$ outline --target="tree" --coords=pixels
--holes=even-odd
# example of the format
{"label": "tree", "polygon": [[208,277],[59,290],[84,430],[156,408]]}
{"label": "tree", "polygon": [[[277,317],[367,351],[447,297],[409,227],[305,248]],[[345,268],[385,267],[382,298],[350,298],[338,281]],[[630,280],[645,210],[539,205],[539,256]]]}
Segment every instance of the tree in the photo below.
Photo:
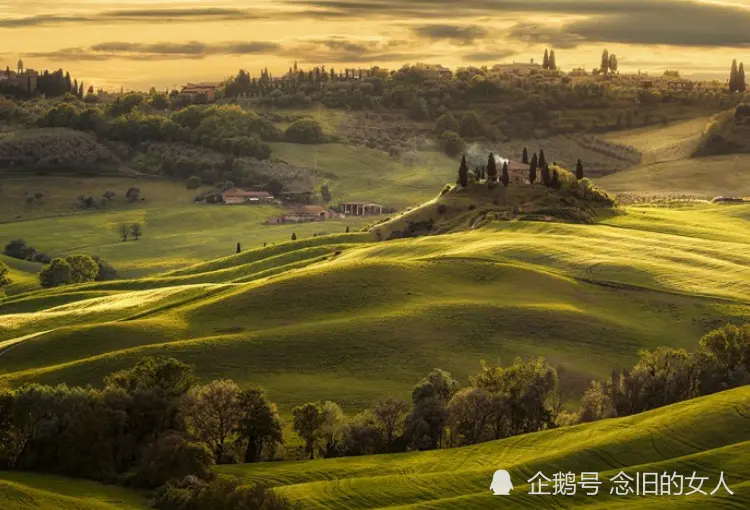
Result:
{"label": "tree", "polygon": [[26,259],[27,257],[33,249],[26,244],[24,240],[20,239],[15,239],[7,243],[4,248],[4,253],[10,257],[20,259]]}
{"label": "tree", "polygon": [[117,231],[121,237],[123,242],[127,241],[127,240],[130,235],[130,226],[126,224],[121,224],[117,226]]}
{"label": "tree", "polygon": [[86,255],[73,255],[65,258],[71,269],[70,276],[70,283],[82,283],[94,281],[99,273],[99,267],[95,260],[91,257]]}
{"label": "tree", "polygon": [[493,415],[492,396],[482,388],[464,388],[455,394],[448,405],[448,411],[451,428],[453,434],[460,444],[476,444],[489,438],[489,430]]}
{"label": "tree", "polygon": [[538,161],[538,167],[540,168],[544,168],[546,164],[546,160],[543,149],[540,149],[540,153]]}
{"label": "tree", "polygon": [[130,225],[130,233],[133,238],[137,241],[142,235],[143,233],[143,229],[141,224],[137,222],[136,222]]}
{"label": "tree", "polygon": [[617,72],[618,68],[618,63],[617,56],[614,54],[610,54],[608,63],[609,71],[614,72],[612,73]]}
{"label": "tree", "polygon": [[465,188],[468,184],[468,168],[465,155],[462,157],[460,166],[458,172],[458,180],[461,187]]}
{"label": "tree", "polygon": [[548,49],[545,49],[544,54],[542,67],[545,69],[548,69],[549,67],[549,54]]}
{"label": "tree", "polygon": [[240,242],[237,242],[236,247],[236,252],[237,254],[241,253],[241,246]]}
{"label": "tree", "polygon": [[561,186],[560,181],[559,173],[557,168],[554,168],[552,172],[551,178],[550,181],[550,187],[554,189],[560,189]]}
{"label": "tree", "polygon": [[296,241],[297,239],[296,233],[292,233],[291,239],[292,241]]}
{"label": "tree", "polygon": [[602,73],[607,74],[607,73],[609,69],[609,53],[607,49],[604,49],[603,53],[602,53],[600,69]]}
{"label": "tree", "polygon": [[264,390],[257,388],[252,388],[241,392],[239,399],[239,405],[241,412],[236,432],[239,439],[245,443],[244,461],[247,463],[254,462],[261,458],[264,446],[273,446],[283,441],[283,425],[275,405],[267,399]]}
{"label": "tree", "polygon": [[458,133],[451,131],[444,131],[440,136],[440,142],[445,153],[449,156],[454,157],[461,153],[464,149],[464,141]]}
{"label": "tree", "polygon": [[531,160],[530,164],[529,175],[529,183],[534,184],[536,180],[537,174],[538,159],[536,153],[534,153]]}
{"label": "tree", "polygon": [[11,281],[8,275],[10,271],[9,267],[4,261],[0,260],[0,291],[4,287],[10,285]]}
{"label": "tree", "polygon": [[335,456],[337,451],[338,444],[342,437],[343,428],[345,421],[345,416],[339,405],[334,402],[326,401],[321,406],[322,413],[321,436],[324,443],[323,453],[326,458]]}
{"label": "tree", "polygon": [[321,198],[325,203],[329,203],[332,199],[328,184],[323,184],[322,186],[321,184],[320,194]]}
{"label": "tree", "polygon": [[106,281],[118,279],[118,275],[116,269],[96,255],[91,258],[96,262],[98,267],[98,271],[95,280],[98,281]]}
{"label": "tree", "polygon": [[347,225],[345,231],[346,233],[350,233],[350,227],[351,226]]}
{"label": "tree", "polygon": [[741,62],[739,66],[737,78],[737,88],[739,92],[744,92],[747,88],[744,67],[744,63]]}
{"label": "tree", "polygon": [[507,187],[509,183],[509,179],[508,166],[507,161],[503,163],[501,181],[504,187]]}
{"label": "tree", "polygon": [[200,187],[202,183],[202,179],[199,177],[194,175],[194,176],[189,177],[186,181],[186,187],[191,190],[196,189]]}
{"label": "tree", "polygon": [[234,381],[228,380],[215,380],[205,385],[194,387],[186,394],[184,412],[190,429],[199,439],[209,445],[213,452],[217,463],[222,463],[228,460],[227,448],[239,426],[242,411],[239,405],[240,399],[240,389]]}
{"label": "tree", "polygon": [[583,165],[581,159],[577,159],[576,170],[576,179],[579,181],[583,179],[584,177],[584,172]]}
{"label": "tree", "polygon": [[128,201],[133,202],[137,201],[139,199],[140,189],[136,187],[132,187],[127,190],[127,191],[125,196]]}
{"label": "tree", "polygon": [[523,148],[522,159],[522,163],[527,164],[529,164],[529,161],[527,149],[526,147]]}
{"label": "tree", "polygon": [[408,106],[407,113],[408,117],[413,120],[420,121],[426,120],[429,116],[428,106],[426,101],[424,98],[414,97],[411,101]]}
{"label": "tree", "polygon": [[495,158],[494,154],[490,153],[488,157],[487,170],[486,169],[487,174],[487,178],[488,182],[496,181],[497,175],[497,170]]}
{"label": "tree", "polygon": [[551,182],[551,176],[549,167],[546,163],[542,168],[541,175],[542,173],[542,184],[547,187],[549,187]]}
{"label": "tree", "polygon": [[471,138],[481,136],[484,131],[481,121],[478,116],[474,111],[468,111],[461,117],[460,134],[463,138]]}
{"label": "tree", "polygon": [[459,123],[454,116],[450,112],[446,112],[439,117],[436,122],[436,131],[439,135],[446,131],[450,131],[458,133],[460,129]]}
{"label": "tree", "polygon": [[56,258],[39,273],[40,284],[44,288],[50,288],[71,283],[71,277],[72,269],[69,263],[64,259],[60,258]]}
{"label": "tree", "polygon": [[160,486],[170,481],[179,481],[188,476],[192,476],[198,479],[209,480],[213,478],[213,455],[205,444],[188,441],[177,433],[171,432],[160,437],[145,448],[140,461],[133,476],[133,484],[138,487],[146,489],[152,489]]}
{"label": "tree", "polygon": [[556,62],[555,51],[551,50],[549,55],[548,68],[548,69],[553,70],[557,70],[557,66]]}
{"label": "tree", "polygon": [[325,136],[322,127],[319,122],[313,119],[304,118],[294,121],[286,130],[286,138],[290,141],[297,143],[320,143],[325,140]]}
{"label": "tree", "polygon": [[305,442],[305,447],[310,459],[314,459],[315,449],[317,443],[320,439],[322,426],[324,419],[323,409],[319,403],[309,403],[296,407],[292,409],[293,418],[293,429]]}
{"label": "tree", "polygon": [[416,384],[412,392],[412,400],[415,406],[407,418],[406,435],[414,448],[421,449],[430,449],[439,448],[442,444],[442,437],[448,419],[447,404],[459,388],[458,382],[447,372],[440,369],[434,369],[426,377]]}
{"label": "tree", "polygon": [[402,430],[408,409],[407,403],[393,396],[387,396],[376,402],[373,411],[375,417],[383,431],[387,450],[392,449],[396,435]]}
{"label": "tree", "polygon": [[738,89],[738,78],[739,72],[736,59],[733,59],[730,71],[729,85],[729,89],[730,93],[736,92]]}

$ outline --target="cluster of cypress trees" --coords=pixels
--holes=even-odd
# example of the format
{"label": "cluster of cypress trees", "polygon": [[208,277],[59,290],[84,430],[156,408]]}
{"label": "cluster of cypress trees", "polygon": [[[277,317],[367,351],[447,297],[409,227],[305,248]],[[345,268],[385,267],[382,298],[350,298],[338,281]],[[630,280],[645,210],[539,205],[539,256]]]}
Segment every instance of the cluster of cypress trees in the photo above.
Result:
{"label": "cluster of cypress trees", "polygon": [[548,51],[546,48],[544,54],[542,67],[545,69],[556,70],[557,68],[556,62],[555,51],[554,50]]}
{"label": "cluster of cypress trees", "polygon": [[[533,186],[537,181],[537,172],[541,173],[541,182],[544,186],[556,189],[560,189],[560,175],[556,168],[550,169],[543,150],[541,148],[538,157],[535,152],[529,162],[528,150],[524,147],[522,157],[522,162],[529,165],[529,181]],[[502,169],[498,180],[498,171],[494,154],[490,152],[486,167],[476,167],[474,173],[477,182],[485,179],[489,185],[499,180],[505,188],[509,185],[510,180],[507,161],[503,163]],[[469,170],[464,154],[458,172],[458,184],[462,187],[467,187],[469,182]],[[582,162],[579,158],[576,164],[576,179],[580,181],[584,178],[584,170]]]}
{"label": "cluster of cypress trees", "polygon": [[741,61],[738,67],[736,58],[732,63],[730,74],[729,82],[729,86],[730,92],[744,92],[746,89],[745,73],[744,69],[744,65]]}

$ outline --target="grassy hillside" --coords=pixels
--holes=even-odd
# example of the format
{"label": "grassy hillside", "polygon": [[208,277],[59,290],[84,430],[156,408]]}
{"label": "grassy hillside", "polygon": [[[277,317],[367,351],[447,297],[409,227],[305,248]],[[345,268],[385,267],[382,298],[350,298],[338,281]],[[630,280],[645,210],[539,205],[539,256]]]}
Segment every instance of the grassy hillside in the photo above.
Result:
{"label": "grassy hillside", "polygon": [[[298,462],[270,463],[252,466],[222,466],[219,472],[250,481],[262,480],[280,487],[280,492],[301,503],[303,509],[353,509],[402,508],[407,509],[564,508],[628,509],[745,508],[750,504],[750,460],[746,454],[750,445],[750,387],[738,389],[666,407],[638,415],[530,434],[458,449]],[[703,485],[706,492],[714,491],[721,471],[734,494],[730,496],[722,487],[716,495],[625,497],[611,494],[609,480],[621,471],[635,478],[636,473],[665,472],[688,476],[695,472],[710,479]],[[598,472],[602,485],[597,496],[588,496],[580,488],[575,496],[531,496],[527,480],[540,471],[551,479],[557,472]],[[488,489],[496,469],[508,470],[515,488],[509,496],[494,497]]]}
{"label": "grassy hillside", "polygon": [[4,510],[145,510],[150,508],[146,498],[134,492],[114,486],[109,486],[90,481],[33,473],[0,471],[0,507]]}
{"label": "grassy hillside", "polygon": [[482,358],[509,362],[516,356],[544,355],[561,368],[563,382],[576,392],[593,377],[606,377],[612,368],[632,365],[639,349],[666,345],[695,349],[697,337],[725,322],[745,322],[750,319],[750,235],[747,228],[750,206],[693,205],[673,208],[640,207],[594,225],[496,221],[474,230],[445,235],[376,243],[363,233],[324,237],[260,248],[156,277],[48,290],[9,298],[1,302],[0,327],[0,378],[16,383],[27,380],[97,384],[103,375],[149,354],[167,354],[195,364],[201,378],[232,378],[244,385],[262,384],[285,411],[304,401],[323,398],[337,400],[353,411],[389,391],[406,397],[417,378],[436,366],[449,370],[464,383]]}
{"label": "grassy hillside", "polygon": [[455,181],[455,173],[458,167],[458,161],[436,151],[420,151],[414,164],[409,166],[398,159],[390,158],[387,153],[371,149],[339,144],[304,145],[287,143],[271,143],[274,157],[299,166],[314,167],[316,160],[318,169],[317,178],[319,183],[328,183],[334,202],[343,201],[371,201],[399,209],[412,205],[416,205],[434,196],[436,190],[446,182]]}

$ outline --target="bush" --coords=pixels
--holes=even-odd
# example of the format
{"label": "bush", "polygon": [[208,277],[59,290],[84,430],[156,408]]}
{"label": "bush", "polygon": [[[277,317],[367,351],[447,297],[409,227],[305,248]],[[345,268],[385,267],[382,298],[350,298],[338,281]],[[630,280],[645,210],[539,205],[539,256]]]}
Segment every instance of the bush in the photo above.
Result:
{"label": "bush", "polygon": [[444,131],[440,137],[440,142],[444,151],[448,156],[455,157],[462,153],[464,149],[464,141],[458,133],[451,131]]}
{"label": "bush", "polygon": [[192,176],[187,179],[186,184],[187,189],[193,190],[198,188],[201,186],[202,182],[201,178],[197,176]]}
{"label": "bush", "polygon": [[293,508],[287,499],[260,484],[252,485],[244,485],[238,480],[220,478],[209,482],[205,482],[191,475],[178,483],[171,483],[160,489],[155,496],[153,503],[158,510],[285,510]]}
{"label": "bush", "polygon": [[316,120],[312,119],[299,119],[290,125],[286,131],[286,136],[289,141],[300,143],[319,143],[325,140],[322,128]]}

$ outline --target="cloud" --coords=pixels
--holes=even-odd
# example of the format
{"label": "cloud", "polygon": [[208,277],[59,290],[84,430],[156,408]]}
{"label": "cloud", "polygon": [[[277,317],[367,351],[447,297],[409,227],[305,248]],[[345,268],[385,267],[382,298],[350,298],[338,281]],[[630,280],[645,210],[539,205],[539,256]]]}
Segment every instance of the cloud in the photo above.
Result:
{"label": "cloud", "polygon": [[533,45],[541,44],[560,49],[567,49],[574,48],[586,41],[581,35],[570,32],[560,27],[551,26],[544,24],[539,24],[531,22],[522,22],[513,26],[508,33],[508,37]]}
{"label": "cloud", "polygon": [[462,55],[463,59],[469,62],[489,62],[498,61],[517,54],[518,52],[512,49],[500,49],[498,50],[488,50],[469,53]]}
{"label": "cloud", "polygon": [[478,39],[483,39],[489,34],[488,30],[478,25],[467,25],[463,26],[446,24],[428,24],[419,26],[413,28],[414,33],[421,38],[435,40],[448,40],[456,44],[464,45],[473,43]]}
{"label": "cloud", "polygon": [[[560,43],[560,48],[571,47],[584,42],[612,42],[628,44],[654,44],[709,47],[750,47],[748,31],[750,24],[750,8],[739,5],[680,0],[463,0],[460,5],[461,18],[491,16],[496,19],[511,20],[520,13],[526,18],[537,12],[541,21],[548,15],[585,17],[584,19],[568,20],[562,26],[545,28],[543,21],[536,25],[535,33],[516,32],[517,39],[531,43]],[[304,6],[308,16],[361,18],[366,17],[432,19],[448,19],[456,16],[455,0],[289,0],[290,5]],[[524,21],[515,28],[529,27],[529,21]]]}
{"label": "cloud", "polygon": [[34,26],[72,24],[76,23],[84,24],[128,22],[157,23],[188,21],[217,21],[261,19],[267,16],[263,13],[247,10],[227,8],[187,8],[183,9],[151,9],[129,10],[115,10],[85,15],[64,16],[44,14],[17,18],[0,18],[0,28],[20,28]]}
{"label": "cloud", "polygon": [[360,40],[336,36],[337,37],[310,39],[302,40],[286,45],[280,55],[306,62],[357,63],[365,63],[391,61],[404,61],[424,59],[436,56],[431,53],[414,52],[414,42],[401,40]]}
{"label": "cloud", "polygon": [[278,52],[281,48],[280,44],[273,42],[227,42],[215,44],[208,44],[194,41],[179,43],[168,42],[154,43],[108,42],[100,43],[87,48],[68,48],[46,53],[31,53],[29,56],[71,61],[80,60],[101,60],[120,59],[139,60],[143,59],[152,60],[182,58],[200,59],[213,55],[240,55],[261,53],[265,54]]}

